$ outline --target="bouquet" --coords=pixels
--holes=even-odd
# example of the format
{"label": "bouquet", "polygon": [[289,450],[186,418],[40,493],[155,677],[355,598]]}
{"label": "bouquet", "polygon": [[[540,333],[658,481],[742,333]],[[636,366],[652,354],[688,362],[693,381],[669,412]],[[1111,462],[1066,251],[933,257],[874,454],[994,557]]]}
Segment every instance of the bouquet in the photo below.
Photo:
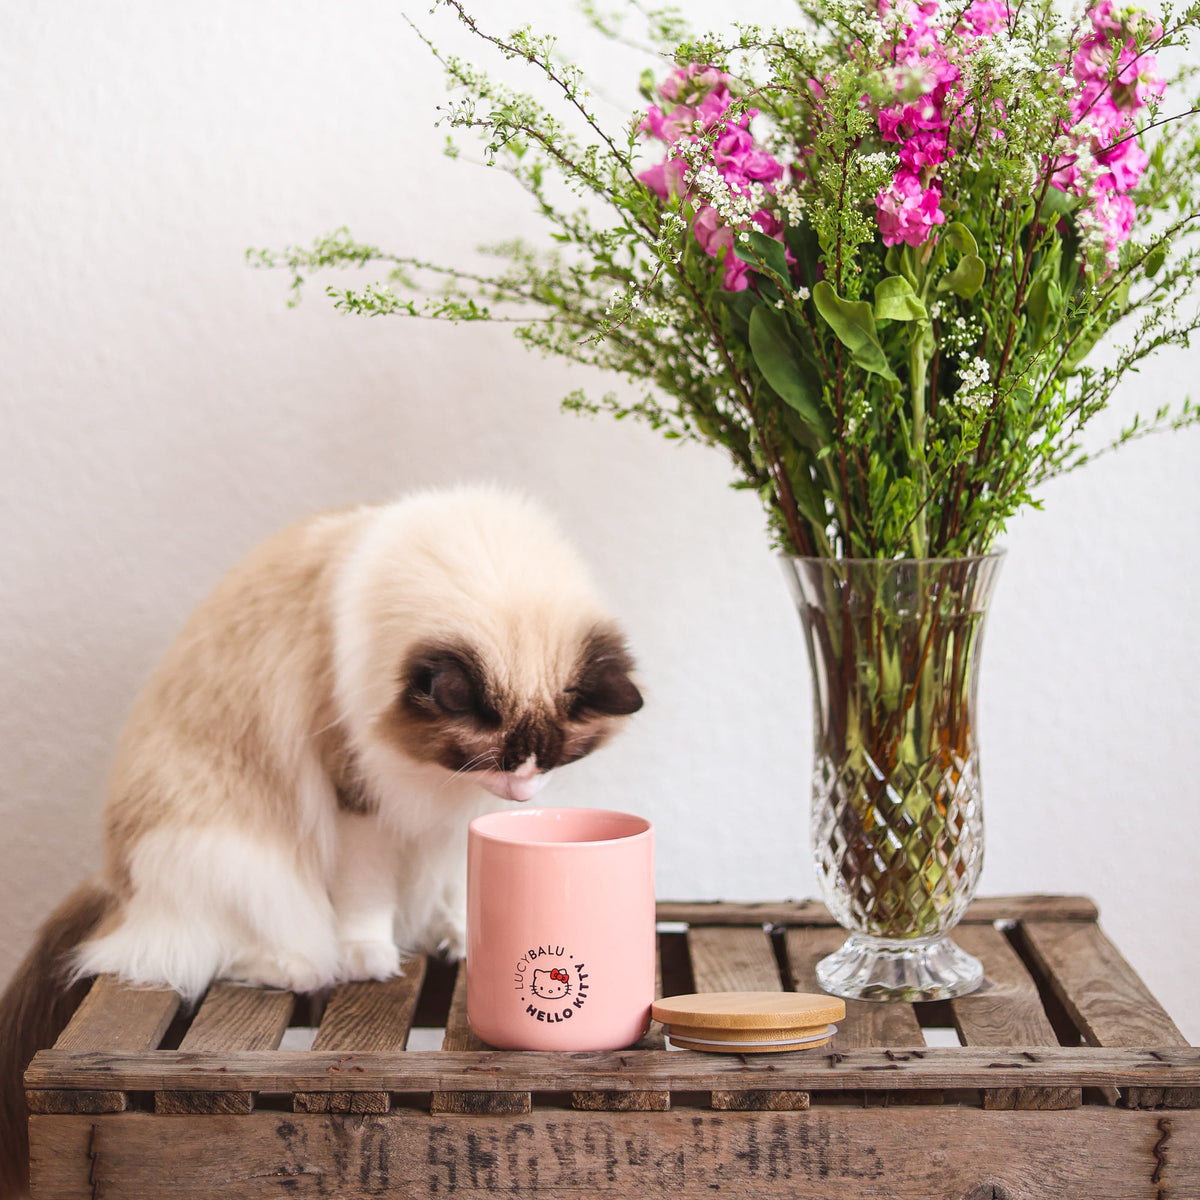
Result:
{"label": "bouquet", "polygon": [[[496,268],[479,272],[383,251],[339,231],[304,249],[251,253],[257,264],[290,268],[297,290],[314,269],[383,266],[389,278],[362,288],[328,288],[339,309],[368,316],[395,313],[457,321],[507,318],[526,346],[611,370],[634,384],[634,394],[568,395],[565,408],[642,418],[667,436],[718,444],[765,503],[776,544],[796,556],[887,558],[980,555],[1043,483],[1130,439],[1200,419],[1190,400],[1139,416],[1105,447],[1087,447],[1082,431],[1141,362],[1163,345],[1187,345],[1199,318],[1187,295],[1196,268],[1200,143],[1184,91],[1195,71],[1159,65],[1200,21],[1200,4],[1157,17],[1103,0],[1066,15],[1045,1],[800,0],[794,27],[688,38],[672,11],[640,12],[658,62],[641,79],[648,105],[619,129],[607,130],[591,108],[582,72],[557,60],[553,41],[524,28],[504,37],[482,29],[458,0],[442,0],[491,52],[529,66],[558,105],[501,84],[460,58],[438,53],[456,98],[441,119],[483,140],[487,162],[525,188],[550,230],[546,248],[511,239],[483,248]],[[1094,349],[1115,325],[1128,336],[1094,365]],[[588,10],[601,32],[626,38],[612,18]],[[562,204],[563,182],[581,203]]]}

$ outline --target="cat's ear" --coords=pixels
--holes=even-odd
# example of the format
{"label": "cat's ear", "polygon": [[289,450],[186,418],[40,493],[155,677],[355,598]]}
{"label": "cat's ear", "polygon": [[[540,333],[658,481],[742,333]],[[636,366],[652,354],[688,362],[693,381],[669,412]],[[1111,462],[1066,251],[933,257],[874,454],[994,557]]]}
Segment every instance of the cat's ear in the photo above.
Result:
{"label": "cat's ear", "polygon": [[584,720],[592,716],[627,716],[637,711],[643,706],[643,697],[631,677],[634,665],[622,636],[612,627],[597,626],[587,637],[574,680],[566,690],[571,719]]}

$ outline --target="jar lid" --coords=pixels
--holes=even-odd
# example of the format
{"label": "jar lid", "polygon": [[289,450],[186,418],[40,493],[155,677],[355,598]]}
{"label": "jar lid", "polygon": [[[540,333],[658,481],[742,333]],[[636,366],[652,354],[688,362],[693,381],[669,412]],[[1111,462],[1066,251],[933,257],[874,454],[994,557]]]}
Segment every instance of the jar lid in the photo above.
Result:
{"label": "jar lid", "polygon": [[652,1016],[667,1026],[667,1034],[673,1045],[710,1052],[763,1053],[809,1048],[826,1044],[837,1029],[831,1022],[845,1018],[845,1001],[825,995],[782,992],[721,992],[692,994],[663,998],[652,1005]]}

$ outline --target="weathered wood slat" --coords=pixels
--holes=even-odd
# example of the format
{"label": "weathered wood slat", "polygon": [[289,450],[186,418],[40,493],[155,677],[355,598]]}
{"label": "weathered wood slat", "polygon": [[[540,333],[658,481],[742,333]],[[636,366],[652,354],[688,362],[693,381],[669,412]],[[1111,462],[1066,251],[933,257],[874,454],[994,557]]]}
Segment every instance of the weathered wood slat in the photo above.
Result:
{"label": "weathered wood slat", "polygon": [[[657,919],[661,922],[679,922],[698,925],[739,925],[838,926],[825,905],[817,901],[741,902],[717,901],[678,901],[660,900],[657,905]],[[1091,922],[1098,918],[1098,908],[1088,897],[1031,894],[1005,897],[983,897],[973,901],[963,919],[965,923],[992,924],[996,921],[1038,920]]]}
{"label": "weathered wood slat", "polygon": [[[56,1048],[66,1052],[98,1050],[136,1051],[153,1049],[160,1043],[179,1007],[180,999],[176,993],[168,989],[134,988],[107,974],[96,979],[56,1043]],[[83,1113],[123,1112],[128,1106],[128,1097],[124,1091],[107,1088],[57,1095],[32,1095],[29,1099],[30,1112],[39,1112],[41,1104],[51,1104],[55,1112],[72,1111]]]}
{"label": "weathered wood slat", "polygon": [[[980,959],[985,969],[985,981],[978,991],[949,1003],[962,1044],[975,1047],[1058,1046],[1058,1040],[1043,1008],[1035,983],[1003,933],[988,925],[975,925],[955,928],[953,938],[962,949]],[[1030,1088],[1012,1089],[989,1089],[983,1093],[984,1107],[1052,1110],[1079,1106],[1083,1101],[1080,1087],[1050,1089]]]}
{"label": "weathered wood slat", "polygon": [[[1156,1046],[1161,1047],[1187,1046],[1187,1041],[1135,971],[1097,925],[1026,920],[1017,931],[1032,958],[1089,1045],[1112,1047]],[[1131,1107],[1200,1107],[1200,1091],[1169,1093],[1135,1088],[1124,1098]]]}
{"label": "weathered wood slat", "polygon": [[684,1091],[756,1088],[805,1090],[1086,1086],[1200,1087],[1200,1047],[1126,1048],[1082,1047],[1019,1048],[932,1047],[904,1049],[866,1048],[750,1058],[663,1051],[625,1051],[564,1054],[538,1051],[412,1052],[403,1053],[257,1051],[199,1057],[178,1051],[128,1053],[41,1051],[26,1072],[26,1090],[92,1088],[146,1091],[169,1090],[313,1091],[472,1092],[670,1089]]}
{"label": "weathered wood slat", "polygon": [[[295,997],[289,992],[253,988],[231,983],[218,983],[210,987],[179,1047],[180,1051],[196,1053],[248,1050],[272,1050],[278,1048],[293,1011]],[[155,1109],[159,1114],[213,1113],[249,1113],[253,1106],[253,1092],[195,1093],[163,1090],[155,1095]]]}
{"label": "weathered wood slat", "polygon": [[[924,1038],[912,1004],[882,1003],[846,1000],[846,1019],[841,1022],[831,1046],[834,1051],[871,1047],[924,1047]],[[784,937],[794,987],[797,991],[822,992],[816,974],[816,963],[842,945],[848,933],[841,927],[788,928]],[[864,1094],[861,1102],[885,1105],[941,1103],[941,1092],[926,1091],[897,1091]]]}
{"label": "weathered wood slat", "polygon": [[[783,983],[769,933],[761,927],[694,927],[688,929],[687,940],[697,992],[740,991],[778,991],[783,989]],[[776,1091],[761,1089],[719,1090],[711,1092],[711,1107],[723,1111],[779,1111],[808,1109],[810,1102],[809,1094],[801,1090]]]}
{"label": "weathered wood slat", "polygon": [[[870,1002],[847,1000],[847,1018],[841,1023],[833,1044],[834,1049],[841,1051],[864,1047],[923,1047],[925,1043],[918,1020],[911,1004]],[[821,992],[816,973],[816,963],[840,947],[848,935],[844,929],[836,928],[788,929],[785,938],[795,990]]]}
{"label": "weathered wood slat", "polygon": [[[425,957],[402,959],[402,974],[386,981],[354,982],[337,986],[325,1009],[312,1049],[316,1051],[404,1051],[421,987],[425,976]],[[306,1092],[298,1090],[292,1100],[296,1112],[330,1112],[387,1113],[391,1106],[387,1090],[367,1091]]]}
{"label": "weathered wood slat", "polygon": [[[488,1088],[472,1091],[441,1087],[440,1083],[433,1083],[427,1090],[431,1090],[431,1113],[436,1115],[453,1114],[482,1114],[495,1115],[529,1113],[532,1107],[531,1087],[501,1090]],[[485,1052],[487,1048],[468,1026],[466,1004],[466,964],[460,962],[451,1003],[443,1044],[443,1052]],[[419,1055],[410,1053],[408,1060],[413,1062]]]}
{"label": "weathered wood slat", "polygon": [[871,1196],[899,1200],[1010,1198],[1014,1200],[1157,1200],[1200,1196],[1200,1111],[1163,1114],[1089,1106],[1061,1112],[990,1112],[969,1108],[868,1110],[828,1107],[797,1113],[711,1113],[702,1111],[605,1115],[541,1109],[517,1120],[478,1117],[463,1121],[412,1111],[383,1117],[256,1112],[244,1117],[171,1117],[169,1143],[164,1142],[163,1119],[140,1113],[86,1117],[33,1117],[31,1129],[35,1200],[258,1200],[336,1196],[452,1197],[477,1200],[503,1195],[525,1200],[666,1197],[695,1200],[718,1195],[736,1200],[828,1200],[832,1196]]}
{"label": "weathered wood slat", "polygon": [[180,1000],[176,993],[168,989],[133,987],[122,983],[113,976],[99,976],[55,1044],[55,1048],[65,1051],[89,1050],[134,1051],[157,1047],[179,1007]]}
{"label": "weathered wood slat", "polygon": [[[670,1107],[670,1092],[666,1090],[645,1090],[617,1092],[609,1090],[586,1090],[572,1092],[572,1104],[575,1109],[586,1111],[634,1111],[655,1112],[668,1111]],[[666,1045],[662,1024],[652,1020],[647,1032],[631,1049],[644,1050],[664,1050]],[[661,998],[663,994],[661,950],[656,948],[655,969],[655,999]]]}

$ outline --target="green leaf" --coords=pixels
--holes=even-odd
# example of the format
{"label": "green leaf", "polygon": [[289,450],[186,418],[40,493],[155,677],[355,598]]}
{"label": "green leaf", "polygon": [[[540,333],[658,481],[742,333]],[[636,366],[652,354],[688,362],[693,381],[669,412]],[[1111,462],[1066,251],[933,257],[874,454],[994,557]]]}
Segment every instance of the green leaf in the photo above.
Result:
{"label": "green leaf", "polygon": [[751,231],[749,246],[739,241],[735,243],[735,253],[738,258],[775,279],[790,294],[792,287],[783,244],[759,231]]}
{"label": "green leaf", "polygon": [[782,311],[760,304],[751,313],[749,324],[749,342],[755,362],[769,386],[793,409],[798,413],[819,444],[828,440],[828,433],[820,406],[821,388],[811,380],[799,345],[792,335],[787,317]]}
{"label": "green leaf", "polygon": [[1042,215],[1065,216],[1074,211],[1082,201],[1082,197],[1072,195],[1051,185],[1046,192],[1041,211]]}
{"label": "green leaf", "polygon": [[902,321],[922,320],[927,318],[927,312],[924,304],[916,294],[908,280],[901,275],[892,275],[881,280],[875,287],[875,299],[874,316],[877,321],[886,319]]}
{"label": "green leaf", "polygon": [[986,274],[986,269],[982,259],[974,254],[964,254],[954,269],[939,280],[937,290],[940,292],[949,290],[962,298],[968,298],[974,295],[983,284]]}
{"label": "green leaf", "polygon": [[976,240],[969,230],[961,221],[949,222],[942,235],[946,242],[965,255],[978,255],[978,248]]}
{"label": "green leaf", "polygon": [[1035,346],[1044,340],[1046,330],[1057,326],[1062,302],[1061,293],[1055,280],[1057,272],[1052,276],[1048,275],[1038,279],[1030,288],[1025,304],[1026,312],[1032,325],[1032,339]]}
{"label": "green leaf", "polygon": [[870,304],[864,301],[849,302],[839,297],[831,284],[823,279],[812,288],[812,297],[819,314],[833,330],[838,339],[850,350],[853,361],[865,370],[878,374],[891,381],[898,382],[898,378],[891,369],[878,339]]}
{"label": "green leaf", "polygon": [[1144,263],[1144,269],[1146,277],[1153,277],[1165,263],[1167,252],[1165,241],[1161,241],[1153,247],[1146,256]]}

